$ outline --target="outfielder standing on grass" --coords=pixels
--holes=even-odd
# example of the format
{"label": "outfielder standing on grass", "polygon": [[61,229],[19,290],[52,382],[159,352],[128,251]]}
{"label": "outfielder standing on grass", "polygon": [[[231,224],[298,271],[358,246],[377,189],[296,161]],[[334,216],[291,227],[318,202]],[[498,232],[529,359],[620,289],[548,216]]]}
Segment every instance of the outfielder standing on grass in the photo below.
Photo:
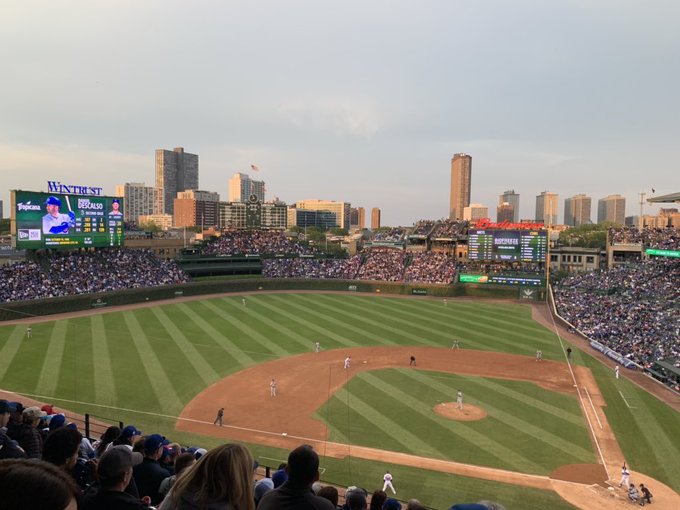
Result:
{"label": "outfielder standing on grass", "polygon": [[31,326],[28,326],[26,331],[26,335],[28,339],[32,338],[32,330]]}
{"label": "outfielder standing on grass", "polygon": [[384,483],[382,491],[385,492],[386,488],[390,488],[394,495],[396,495],[396,492],[393,486],[392,481],[393,477],[389,471],[387,471],[383,477]]}

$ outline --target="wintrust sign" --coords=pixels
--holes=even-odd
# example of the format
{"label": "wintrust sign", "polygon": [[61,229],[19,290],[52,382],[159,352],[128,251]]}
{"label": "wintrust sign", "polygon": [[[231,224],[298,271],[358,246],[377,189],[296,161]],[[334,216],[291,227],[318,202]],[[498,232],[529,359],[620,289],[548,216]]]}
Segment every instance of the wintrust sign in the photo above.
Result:
{"label": "wintrust sign", "polygon": [[49,193],[68,194],[95,196],[102,196],[103,187],[93,187],[80,185],[64,184],[58,181],[47,181]]}

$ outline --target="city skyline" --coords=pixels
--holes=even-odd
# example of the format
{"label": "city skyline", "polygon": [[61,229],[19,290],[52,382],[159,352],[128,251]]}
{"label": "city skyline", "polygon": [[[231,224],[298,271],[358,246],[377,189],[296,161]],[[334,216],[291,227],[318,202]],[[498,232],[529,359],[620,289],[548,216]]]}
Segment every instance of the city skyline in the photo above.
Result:
{"label": "city skyline", "polygon": [[[514,2],[394,2],[391,9],[348,0],[329,17],[324,6],[302,0],[287,6],[274,1],[214,3],[195,8],[170,0],[160,10],[153,2],[103,2],[88,6],[88,16],[80,16],[82,3],[8,0],[0,20],[0,46],[5,72],[0,88],[3,114],[0,118],[0,199],[5,202],[4,216],[9,217],[9,189],[44,189],[47,179],[101,186],[109,196],[123,182],[154,182],[154,148],[182,146],[200,156],[201,188],[227,195],[227,177],[256,165],[261,172],[250,175],[267,182],[268,193],[290,203],[311,196],[382,209],[382,224],[409,226],[419,219],[447,217],[450,155],[464,151],[474,158],[471,201],[493,207],[502,190],[513,189],[522,196],[519,217],[533,217],[533,197],[549,188],[564,198],[585,192],[595,200],[615,193],[626,197],[628,215],[639,215],[638,192],[660,195],[679,191],[675,154],[678,126],[680,69],[669,64],[680,49],[680,4],[666,3],[661,10],[642,5],[568,0],[557,5],[525,0]],[[657,213],[659,207],[645,205],[645,214]],[[457,30],[451,30],[448,21],[455,18]]]}

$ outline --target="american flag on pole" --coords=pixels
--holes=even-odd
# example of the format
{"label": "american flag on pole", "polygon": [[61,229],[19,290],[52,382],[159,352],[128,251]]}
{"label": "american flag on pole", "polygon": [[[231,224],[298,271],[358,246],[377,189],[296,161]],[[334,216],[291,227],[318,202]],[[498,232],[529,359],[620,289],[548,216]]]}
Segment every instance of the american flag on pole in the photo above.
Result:
{"label": "american flag on pole", "polygon": [[256,172],[259,172],[259,167],[253,164],[250,165],[252,170]]}

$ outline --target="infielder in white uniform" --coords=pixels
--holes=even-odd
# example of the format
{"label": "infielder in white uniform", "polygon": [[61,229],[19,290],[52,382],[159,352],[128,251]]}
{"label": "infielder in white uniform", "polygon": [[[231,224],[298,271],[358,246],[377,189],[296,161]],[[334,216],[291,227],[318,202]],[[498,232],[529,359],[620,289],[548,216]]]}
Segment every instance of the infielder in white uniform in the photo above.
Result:
{"label": "infielder in white uniform", "polygon": [[386,488],[390,488],[394,495],[396,495],[396,492],[393,486],[392,481],[393,478],[389,471],[387,471],[384,476],[383,479],[384,479],[383,492],[386,491]]}
{"label": "infielder in white uniform", "polygon": [[351,356],[348,356],[344,361],[344,369],[349,369],[351,364]]}
{"label": "infielder in white uniform", "polygon": [[315,351],[316,353],[320,352],[320,342],[316,341],[314,347],[315,347]]}
{"label": "infielder in white uniform", "polygon": [[627,490],[630,486],[630,484],[629,480],[630,474],[625,463],[625,461],[622,467],[622,476],[619,484],[619,488],[625,485]]}
{"label": "infielder in white uniform", "polygon": [[542,352],[541,350],[537,350],[536,353],[536,361],[542,361]]}
{"label": "infielder in white uniform", "polygon": [[272,379],[270,383],[270,393],[272,397],[276,397],[276,390],[277,384],[275,379]]}
{"label": "infielder in white uniform", "polygon": [[457,393],[457,399],[456,397],[457,405],[459,410],[463,410],[463,395],[462,391],[458,390]]}

